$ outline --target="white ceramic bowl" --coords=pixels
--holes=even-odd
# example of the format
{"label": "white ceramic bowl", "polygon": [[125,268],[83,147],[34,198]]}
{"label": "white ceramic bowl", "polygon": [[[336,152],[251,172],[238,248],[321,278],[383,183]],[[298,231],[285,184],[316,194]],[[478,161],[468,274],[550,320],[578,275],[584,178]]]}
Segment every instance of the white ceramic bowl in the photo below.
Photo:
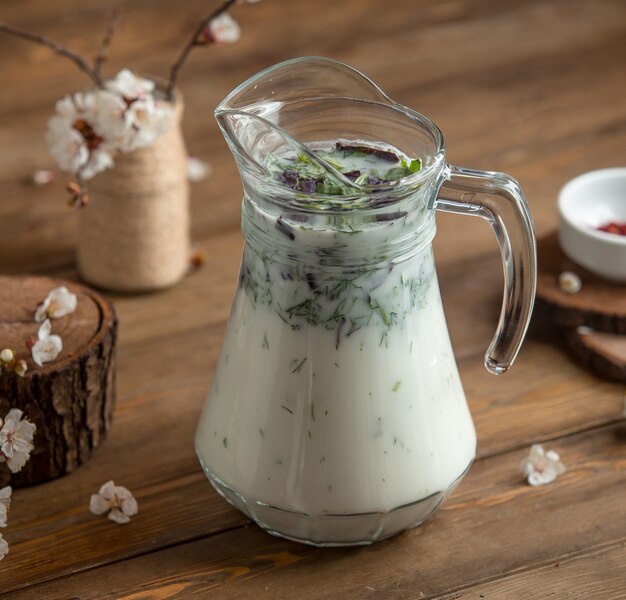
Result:
{"label": "white ceramic bowl", "polygon": [[561,247],[567,256],[580,265],[603,278],[626,284],[626,236],[606,233],[596,229],[612,221],[626,222],[626,167],[605,169],[589,172],[573,179],[562,188],[559,194],[558,204],[560,219],[560,227],[559,234]]}

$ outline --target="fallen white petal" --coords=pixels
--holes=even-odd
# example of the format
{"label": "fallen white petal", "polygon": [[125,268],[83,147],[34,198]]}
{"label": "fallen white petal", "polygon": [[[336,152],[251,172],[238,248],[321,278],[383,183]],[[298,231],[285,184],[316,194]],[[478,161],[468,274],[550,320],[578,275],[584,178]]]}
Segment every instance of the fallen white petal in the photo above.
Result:
{"label": "fallen white petal", "polygon": [[128,498],[133,498],[132,493],[126,488],[122,486],[115,486],[115,496],[121,500],[130,499]]}
{"label": "fallen white petal", "polygon": [[98,494],[93,494],[90,499],[90,503],[89,507],[90,511],[94,514],[99,515],[103,514],[110,510],[110,502]]}
{"label": "fallen white petal", "polygon": [[47,299],[38,306],[35,312],[34,317],[35,322],[43,322],[47,317],[47,313],[49,305],[49,300]]}
{"label": "fallen white petal", "polygon": [[71,292],[64,285],[51,290],[47,296],[37,309],[34,317],[36,322],[41,322],[48,318],[57,319],[67,315],[75,311],[77,306],[77,296]]}
{"label": "fallen white petal", "polygon": [[55,180],[56,176],[54,171],[47,169],[39,169],[34,171],[32,175],[32,181],[35,185],[39,186],[43,186],[53,182]]}
{"label": "fallen white petal", "polygon": [[45,319],[39,329],[37,334],[40,341],[45,340],[50,335],[51,331],[51,322],[49,319]]}
{"label": "fallen white petal", "polygon": [[0,504],[6,508],[10,507],[12,493],[12,489],[10,486],[6,486],[0,489]]}
{"label": "fallen white petal", "polygon": [[107,500],[112,500],[115,496],[116,487],[113,481],[111,480],[101,486],[98,493],[102,497]]}
{"label": "fallen white petal", "polygon": [[7,555],[9,551],[9,547],[8,544],[1,534],[0,535],[0,562]]}
{"label": "fallen white petal", "polygon": [[119,524],[125,524],[130,522],[130,517],[125,514],[119,509],[112,509],[108,516],[109,519]]}
{"label": "fallen white petal", "polygon": [[5,487],[0,489],[0,528],[6,527],[7,523],[7,512],[10,507],[11,497],[12,490],[10,486]]}
{"label": "fallen white petal", "polygon": [[27,419],[23,419],[23,414],[21,410],[17,409],[11,409],[4,419],[4,423],[0,431],[0,451],[2,454],[3,462],[6,462],[10,470],[15,473],[21,470],[27,461],[33,448],[32,440],[37,427]]}
{"label": "fallen white petal", "polygon": [[102,485],[98,493],[91,496],[90,505],[91,512],[95,514],[103,514],[108,513],[108,518],[113,521],[119,524],[124,524],[129,522],[131,516],[137,514],[138,510],[138,505],[136,500],[128,489],[122,486],[116,486],[112,480]]}
{"label": "fallen white petal", "polygon": [[187,167],[187,176],[189,181],[194,182],[198,182],[204,179],[210,175],[212,170],[210,165],[206,162],[193,156],[188,156],[186,165]]}
{"label": "fallen white petal", "polygon": [[533,486],[544,485],[553,482],[557,477],[565,472],[565,466],[561,463],[560,458],[558,453],[552,450],[545,452],[543,446],[539,444],[534,444],[531,448],[528,456],[521,462],[521,468],[526,477],[529,484]]}
{"label": "fallen white petal", "polygon": [[582,288],[582,282],[579,276],[575,273],[568,271],[560,273],[558,280],[559,286],[561,290],[568,294],[577,294]]}
{"label": "fallen white petal", "polygon": [[121,509],[124,514],[128,516],[135,516],[138,512],[138,503],[134,497],[130,496],[130,497],[123,500],[121,505]]}
{"label": "fallen white petal", "polygon": [[51,335],[43,340],[40,340],[35,343],[32,348],[32,356],[33,360],[37,365],[41,366],[45,363],[55,360],[61,352],[63,348],[62,339],[57,335]]}

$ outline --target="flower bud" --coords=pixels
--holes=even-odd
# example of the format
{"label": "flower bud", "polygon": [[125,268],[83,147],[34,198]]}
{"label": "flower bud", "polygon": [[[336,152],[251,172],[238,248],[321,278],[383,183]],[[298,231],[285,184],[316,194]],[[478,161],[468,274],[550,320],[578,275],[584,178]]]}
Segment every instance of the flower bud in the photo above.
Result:
{"label": "flower bud", "polygon": [[20,377],[24,377],[28,369],[27,362],[23,359],[19,359],[14,366],[14,372]]}
{"label": "flower bud", "polygon": [[9,348],[5,348],[0,351],[0,361],[7,364],[12,363],[15,357],[15,356],[14,352],[10,349]]}

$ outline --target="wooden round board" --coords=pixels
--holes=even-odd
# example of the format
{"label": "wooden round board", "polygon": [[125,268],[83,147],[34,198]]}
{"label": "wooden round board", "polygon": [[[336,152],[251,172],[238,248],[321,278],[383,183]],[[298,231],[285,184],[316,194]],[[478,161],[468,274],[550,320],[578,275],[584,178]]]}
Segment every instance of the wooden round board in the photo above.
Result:
{"label": "wooden round board", "polygon": [[564,333],[564,340],[572,353],[580,362],[588,367],[593,371],[611,380],[626,382],[626,335],[613,334],[594,331],[584,327],[573,329],[567,329]]}
{"label": "wooden round board", "polygon": [[[22,485],[36,483],[57,477],[73,470],[85,461],[103,440],[111,422],[114,403],[114,357],[117,323],[112,306],[101,295],[82,285],[44,277],[27,276],[19,277],[0,276],[0,348],[14,349],[17,359],[24,359],[29,367],[25,376],[20,377],[9,367],[0,371],[0,416],[4,416],[11,408],[19,408],[37,426],[31,458],[20,472],[12,475],[0,464],[0,484]],[[61,318],[52,320],[52,333],[61,336],[64,348],[56,359],[40,367],[34,363],[25,342],[37,333],[40,324],[34,321],[34,311],[52,289],[61,285],[65,286],[78,297],[76,311]]]}
{"label": "wooden round board", "polygon": [[[599,375],[616,381],[626,381],[626,286],[604,280],[576,264],[562,252],[556,232],[538,241],[538,270],[537,295],[534,316],[534,329],[544,335],[561,340],[576,358]],[[569,294],[561,289],[558,282],[559,276],[563,271],[570,271],[581,277],[582,289],[577,294]]]}

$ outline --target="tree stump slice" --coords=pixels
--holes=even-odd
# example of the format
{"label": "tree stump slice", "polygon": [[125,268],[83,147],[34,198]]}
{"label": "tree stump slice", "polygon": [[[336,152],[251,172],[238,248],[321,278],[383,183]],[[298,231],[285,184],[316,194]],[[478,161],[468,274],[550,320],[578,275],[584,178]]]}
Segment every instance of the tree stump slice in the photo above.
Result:
{"label": "tree stump slice", "polygon": [[[115,400],[115,351],[117,332],[117,320],[112,305],[96,292],[76,283],[35,276],[14,277],[0,276],[0,348],[8,347],[16,351],[18,359],[25,359],[29,367],[24,377],[19,377],[9,368],[0,372],[0,416],[4,416],[11,408],[20,408],[37,427],[30,459],[19,473],[11,474],[5,465],[0,465],[0,486],[8,484],[22,486],[43,482],[69,473],[85,462],[104,440],[111,424]],[[55,360],[40,367],[34,363],[24,341],[36,334],[40,324],[34,321],[34,311],[52,289],[64,284],[78,299],[76,311],[61,318],[52,320],[52,333],[60,335],[63,341],[63,350]]]}
{"label": "tree stump slice", "polygon": [[[626,286],[604,280],[576,264],[563,253],[559,245],[558,234],[554,232],[538,242],[538,274],[536,304],[533,316],[533,330],[542,337],[554,339],[563,344],[576,359],[599,376],[616,381],[626,381]],[[559,287],[558,278],[563,271],[570,271],[581,277],[582,289],[577,294],[568,294]]]}
{"label": "tree stump slice", "polygon": [[599,332],[583,327],[579,327],[575,330],[565,330],[563,338],[570,351],[580,362],[591,370],[604,377],[613,381],[626,383],[626,336],[622,335]]}
{"label": "tree stump slice", "polygon": [[[538,271],[536,305],[537,316],[543,321],[559,327],[575,328],[579,326],[584,326],[607,333],[626,334],[626,285],[622,285],[605,280],[584,269],[565,256],[560,247],[556,231],[538,242]],[[582,282],[582,289],[576,294],[568,294],[559,288],[558,277],[563,271],[570,271],[578,275]]]}

